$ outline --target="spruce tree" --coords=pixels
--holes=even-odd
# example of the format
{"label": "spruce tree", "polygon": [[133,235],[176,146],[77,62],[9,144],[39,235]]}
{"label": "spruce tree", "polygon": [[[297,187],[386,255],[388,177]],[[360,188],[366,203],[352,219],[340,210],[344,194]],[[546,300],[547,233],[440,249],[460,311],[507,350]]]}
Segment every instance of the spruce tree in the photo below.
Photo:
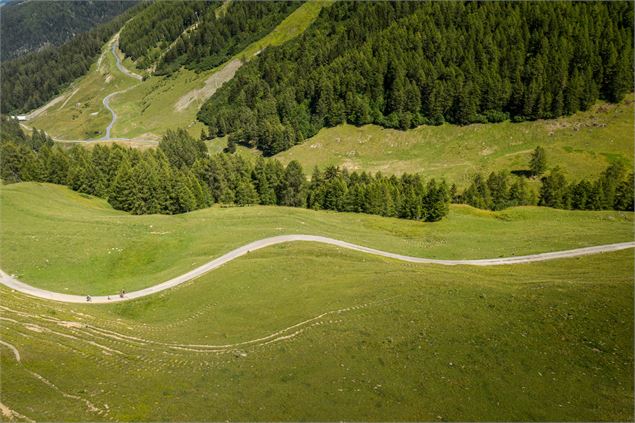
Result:
{"label": "spruce tree", "polygon": [[118,170],[112,186],[110,190],[108,201],[115,209],[127,211],[131,211],[135,199],[134,184],[131,167],[127,158],[124,158],[121,163]]}
{"label": "spruce tree", "polygon": [[530,162],[530,171],[532,176],[536,177],[542,175],[546,171],[547,167],[547,159],[545,150],[541,146],[537,146],[535,150],[533,151]]}

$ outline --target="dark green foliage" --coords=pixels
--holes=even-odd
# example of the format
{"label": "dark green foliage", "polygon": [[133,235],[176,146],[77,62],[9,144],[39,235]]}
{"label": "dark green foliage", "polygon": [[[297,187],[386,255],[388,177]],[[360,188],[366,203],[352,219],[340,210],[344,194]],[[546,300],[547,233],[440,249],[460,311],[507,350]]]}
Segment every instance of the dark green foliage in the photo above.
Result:
{"label": "dark green foliage", "polygon": [[2,63],[0,69],[2,75],[1,88],[2,94],[0,108],[1,113],[18,113],[34,109],[44,104],[58,94],[70,83],[77,78],[85,74],[100,53],[104,44],[139,8],[145,6],[141,4],[126,11],[107,23],[98,26],[88,32],[82,33],[58,47],[48,47]]}
{"label": "dark green foliage", "polygon": [[481,209],[500,210],[510,207],[536,204],[535,194],[529,188],[525,178],[513,176],[506,171],[499,171],[498,173],[492,172],[486,180],[482,175],[477,174],[468,188],[461,195],[456,198],[455,202],[464,203]]}
{"label": "dark green foliage", "polygon": [[634,191],[632,173],[627,175],[627,171],[622,163],[613,163],[595,181],[583,180],[576,183],[569,183],[565,176],[559,168],[555,168],[547,175],[541,178],[542,183],[539,190],[539,198],[529,187],[524,177],[512,177],[505,171],[490,174],[486,181],[482,175],[476,175],[470,185],[461,195],[456,197],[453,201],[468,204],[478,208],[494,210],[501,210],[508,207],[527,205],[535,205],[565,209],[588,210],[616,210],[633,211]]}
{"label": "dark green foliage", "polygon": [[530,162],[530,172],[534,177],[542,175],[547,169],[547,161],[545,149],[538,145],[534,151],[533,151]]}
{"label": "dark green foliage", "polygon": [[306,204],[306,193],[305,189],[306,183],[306,178],[299,162],[292,160],[287,166],[285,170],[284,175],[278,189],[278,204],[285,206],[300,207],[304,207]]}
{"label": "dark green foliage", "polygon": [[[48,163],[44,158],[49,156],[50,152],[50,148],[53,144],[52,139],[42,131],[35,129],[31,136],[26,135],[21,128],[17,120],[4,116],[0,116],[0,179],[6,183],[11,183],[23,181],[38,180],[46,177]],[[43,151],[42,158],[39,158],[35,153],[39,151]],[[53,170],[57,167],[53,165]]]}
{"label": "dark green foliage", "polygon": [[559,168],[554,168],[549,174],[541,179],[542,183],[540,190],[539,205],[549,207],[566,209],[570,207],[570,200],[569,193],[570,193],[565,176]]}
{"label": "dark green foliage", "polygon": [[204,142],[199,139],[195,139],[188,134],[184,129],[179,129],[175,131],[168,130],[159,143],[159,148],[165,155],[171,166],[176,168],[187,167],[191,167],[197,159],[205,157],[207,153],[207,149]]}
{"label": "dark green foliage", "polygon": [[92,0],[78,1],[68,1],[64,0],[45,2],[38,1],[24,2],[10,2],[2,7],[0,15],[0,60],[8,60],[46,46],[57,46],[69,40],[77,34],[88,31],[96,25],[106,22],[135,5],[137,1],[123,1],[119,0],[99,1]]}
{"label": "dark green foliage", "polygon": [[633,173],[630,173],[627,177],[617,185],[615,195],[613,208],[617,210],[630,211],[635,211],[635,199],[634,186],[635,182]]}
{"label": "dark green foliage", "polygon": [[317,210],[321,209],[365,213],[416,220],[437,221],[446,216],[449,210],[449,192],[445,182],[438,183],[433,179],[426,185],[420,176],[405,174],[398,178],[394,176],[386,177],[379,173],[373,176],[366,173],[359,174],[355,172],[350,174],[335,167],[329,167],[322,173],[316,168],[313,172],[308,188],[307,201],[307,207]]}
{"label": "dark green foliage", "polygon": [[260,149],[266,155],[274,155],[315,134],[320,128],[346,122],[358,125],[373,123],[388,127],[406,129],[422,124],[497,122],[511,117],[515,121],[555,117],[586,109],[598,98],[616,101],[633,88],[633,2],[627,2],[338,2],[322,11],[315,23],[301,36],[278,47],[268,49],[238,71],[233,80],[221,87],[199,112],[199,119],[208,125],[212,136],[237,133],[236,141]]}
{"label": "dark green foliage", "polygon": [[[246,47],[251,43],[261,38],[267,34],[280,22],[294,10],[301,5],[301,1],[236,1],[230,3],[226,11],[217,18],[215,10],[208,10],[200,14],[196,28],[190,33],[178,39],[174,47],[169,49],[158,63],[156,74],[168,74],[184,65],[188,68],[198,71],[211,69],[221,64]],[[194,4],[187,2],[190,7]]]}
{"label": "dark green foliage", "polygon": [[122,31],[120,37],[120,48],[128,56],[137,61],[139,66],[145,68],[151,66],[154,61],[158,59],[161,50],[166,48],[180,36],[185,29],[199,21],[204,14],[211,10],[212,12],[221,2],[189,1],[160,1],[152,4],[140,13],[135,16],[133,20],[128,23]]}

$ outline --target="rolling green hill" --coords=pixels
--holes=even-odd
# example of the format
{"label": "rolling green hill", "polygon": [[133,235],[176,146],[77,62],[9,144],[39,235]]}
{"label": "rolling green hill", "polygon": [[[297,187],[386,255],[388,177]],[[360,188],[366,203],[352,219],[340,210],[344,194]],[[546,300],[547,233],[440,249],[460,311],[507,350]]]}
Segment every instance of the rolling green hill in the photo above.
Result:
{"label": "rolling green hill", "polygon": [[[5,418],[19,420],[366,420],[630,420],[633,416],[633,285],[632,250],[553,262],[487,268],[414,265],[304,242],[259,250],[185,285],[144,299],[115,305],[69,305],[41,301],[1,288],[0,352],[2,401]],[[632,214],[557,211],[524,207],[497,214],[456,206],[446,223],[426,224],[365,216],[262,207],[205,210],[181,216],[131,216],[111,210],[104,203],[52,185],[18,184],[1,188],[2,269],[17,273],[28,282],[62,291],[143,286],[173,271],[188,269],[235,244],[267,234],[294,231],[321,233],[391,250],[439,257],[504,255],[632,239]]]}
{"label": "rolling green hill", "polygon": [[[41,300],[0,285],[0,421],[634,421],[634,249],[542,262],[487,267],[417,264],[307,241],[281,244],[249,252],[197,278],[143,298],[119,302],[71,304]],[[272,154],[285,165],[297,159],[309,175],[314,166],[389,174],[417,173],[465,188],[474,174],[506,169],[523,174],[536,145],[545,148],[549,167],[561,167],[570,181],[596,177],[612,162],[633,167],[635,129],[632,77],[632,3],[548,3],[286,2],[252,5],[229,0],[222,2],[144,2],[79,41],[2,67],[15,70],[15,81],[3,78],[3,92],[15,95],[2,109],[13,112],[43,103],[65,87],[60,96],[29,114],[28,126],[44,129],[60,143],[101,139],[112,117],[104,98],[117,116],[110,137],[139,148],[154,147],[165,131],[181,127],[197,138],[202,133],[218,137],[206,141],[210,153],[237,142],[237,154],[250,160]],[[204,158],[204,146],[182,133],[169,133],[158,152],[119,151],[48,148],[54,143],[38,132],[29,140],[20,134],[18,122],[3,120],[10,132],[3,137],[3,181],[42,180],[64,183],[75,188],[38,182],[0,183],[0,269],[32,286],[61,293],[96,296],[146,288],[179,276],[247,243],[278,235],[299,234],[324,236],[398,254],[439,259],[469,259],[509,257],[633,241],[634,212],[578,211],[526,206],[490,211],[452,203],[445,218],[434,223],[363,214],[278,206],[229,206],[257,202],[261,187],[271,204],[304,204],[303,173],[296,164],[267,173],[232,156]],[[186,213],[133,215],[112,208],[106,200],[78,192],[108,196],[114,206],[137,213],[178,213],[212,204],[195,181],[204,181],[217,205]],[[415,204],[425,197],[404,189],[373,200],[385,206],[398,194]],[[373,191],[359,190],[359,199],[373,199]],[[64,63],[78,53],[72,68]]]}

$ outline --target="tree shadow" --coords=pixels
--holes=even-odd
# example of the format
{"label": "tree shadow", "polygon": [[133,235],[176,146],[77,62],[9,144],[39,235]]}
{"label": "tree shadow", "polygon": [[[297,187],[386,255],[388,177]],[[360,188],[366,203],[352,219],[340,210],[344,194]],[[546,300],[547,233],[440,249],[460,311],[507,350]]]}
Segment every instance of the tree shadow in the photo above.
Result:
{"label": "tree shadow", "polygon": [[529,178],[533,177],[533,173],[530,170],[526,169],[523,169],[519,170],[513,170],[510,172],[514,175],[521,177]]}

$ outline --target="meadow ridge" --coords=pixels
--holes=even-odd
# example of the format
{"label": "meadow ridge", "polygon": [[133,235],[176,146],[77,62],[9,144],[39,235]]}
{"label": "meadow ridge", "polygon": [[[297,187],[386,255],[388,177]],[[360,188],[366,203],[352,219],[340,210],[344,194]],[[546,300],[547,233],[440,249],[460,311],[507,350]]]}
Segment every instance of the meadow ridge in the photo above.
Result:
{"label": "meadow ridge", "polygon": [[618,243],[563,251],[552,252],[530,255],[492,259],[460,260],[445,260],[406,256],[370,248],[330,238],[311,235],[294,234],[272,237],[258,240],[240,247],[175,278],[137,291],[114,293],[109,295],[93,296],[73,295],[39,289],[24,283],[0,270],[0,283],[13,290],[38,298],[69,303],[105,304],[132,300],[156,294],[191,281],[227,263],[259,249],[291,242],[310,242],[331,245],[337,247],[411,263],[450,266],[464,265],[469,266],[498,266],[530,263],[599,254],[635,248],[635,242]]}

